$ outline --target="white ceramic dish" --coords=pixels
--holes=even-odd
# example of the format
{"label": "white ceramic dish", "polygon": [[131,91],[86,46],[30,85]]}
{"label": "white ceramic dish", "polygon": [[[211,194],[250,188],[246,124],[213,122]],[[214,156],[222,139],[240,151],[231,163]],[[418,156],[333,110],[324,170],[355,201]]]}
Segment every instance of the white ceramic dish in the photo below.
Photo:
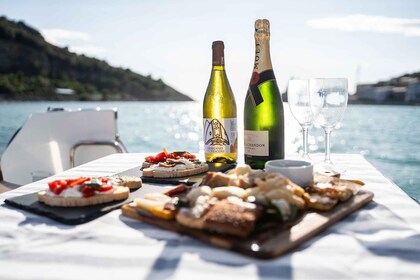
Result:
{"label": "white ceramic dish", "polygon": [[286,177],[296,184],[300,186],[305,187],[310,186],[313,182],[313,164],[309,162],[301,160],[292,160],[281,159],[277,160],[273,160],[265,162],[265,171],[272,173],[279,173]]}

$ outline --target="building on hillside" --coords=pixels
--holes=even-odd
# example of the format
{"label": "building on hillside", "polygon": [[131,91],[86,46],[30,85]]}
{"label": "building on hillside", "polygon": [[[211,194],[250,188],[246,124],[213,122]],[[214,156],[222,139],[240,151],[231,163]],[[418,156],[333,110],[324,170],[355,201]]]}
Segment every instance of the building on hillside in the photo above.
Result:
{"label": "building on hillside", "polygon": [[407,93],[405,97],[405,101],[408,102],[414,102],[419,103],[420,101],[420,80],[418,79],[414,80],[416,81],[409,81],[407,87]]}
{"label": "building on hillside", "polygon": [[392,85],[377,86],[368,84],[366,85],[357,85],[357,96],[358,100],[363,101],[382,103],[391,102],[404,102],[406,97],[407,88],[402,86],[390,86]]}

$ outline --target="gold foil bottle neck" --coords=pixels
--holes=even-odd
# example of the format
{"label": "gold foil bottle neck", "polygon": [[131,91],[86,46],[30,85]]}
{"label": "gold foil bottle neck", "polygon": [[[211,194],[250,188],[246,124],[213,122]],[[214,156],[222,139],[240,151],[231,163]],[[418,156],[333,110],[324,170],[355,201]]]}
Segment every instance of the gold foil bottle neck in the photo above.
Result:
{"label": "gold foil bottle neck", "polygon": [[255,38],[257,41],[268,40],[270,37],[270,24],[268,20],[266,19],[259,19],[255,21]]}

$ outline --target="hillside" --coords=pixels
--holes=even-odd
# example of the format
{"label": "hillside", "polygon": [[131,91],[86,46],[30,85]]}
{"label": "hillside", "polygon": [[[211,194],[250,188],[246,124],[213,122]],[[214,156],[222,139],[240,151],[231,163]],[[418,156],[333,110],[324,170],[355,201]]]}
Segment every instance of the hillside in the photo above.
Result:
{"label": "hillside", "polygon": [[420,72],[416,72],[403,75],[395,78],[391,78],[390,80],[382,81],[372,84],[361,84],[357,85],[357,93],[349,98],[349,103],[379,104],[390,105],[420,105]]}
{"label": "hillside", "polygon": [[[192,99],[170,87],[160,80],[155,80],[150,77],[146,77],[127,69],[112,67],[104,61],[73,53],[66,48],[57,47],[45,41],[40,32],[20,21],[18,22],[11,21],[4,17],[0,17],[0,100],[106,100],[128,100],[151,101],[188,101]],[[57,94],[59,93],[74,93],[72,94]]]}

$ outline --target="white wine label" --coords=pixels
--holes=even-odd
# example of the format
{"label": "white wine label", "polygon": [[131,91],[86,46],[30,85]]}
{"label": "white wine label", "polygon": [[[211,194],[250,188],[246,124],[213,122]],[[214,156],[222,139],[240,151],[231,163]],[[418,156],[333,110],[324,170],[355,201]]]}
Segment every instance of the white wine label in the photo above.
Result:
{"label": "white wine label", "polygon": [[244,130],[244,151],[246,155],[259,156],[269,156],[269,131],[258,131]]}
{"label": "white wine label", "polygon": [[222,153],[230,153],[235,151],[235,148],[237,136],[237,118],[229,118],[211,119],[203,118],[204,128],[204,135],[205,153],[213,154]]}

